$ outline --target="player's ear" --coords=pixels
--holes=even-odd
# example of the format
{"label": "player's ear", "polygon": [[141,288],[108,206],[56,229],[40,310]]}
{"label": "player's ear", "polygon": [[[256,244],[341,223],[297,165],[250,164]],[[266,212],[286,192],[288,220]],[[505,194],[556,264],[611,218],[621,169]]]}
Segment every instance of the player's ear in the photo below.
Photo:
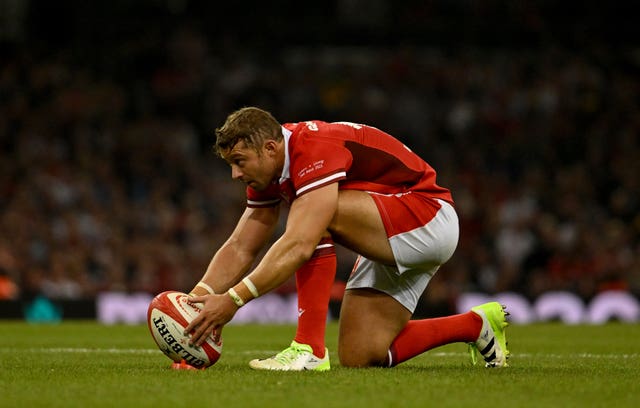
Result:
{"label": "player's ear", "polygon": [[275,140],[271,139],[267,139],[263,145],[263,149],[267,155],[275,155],[277,151],[278,144]]}

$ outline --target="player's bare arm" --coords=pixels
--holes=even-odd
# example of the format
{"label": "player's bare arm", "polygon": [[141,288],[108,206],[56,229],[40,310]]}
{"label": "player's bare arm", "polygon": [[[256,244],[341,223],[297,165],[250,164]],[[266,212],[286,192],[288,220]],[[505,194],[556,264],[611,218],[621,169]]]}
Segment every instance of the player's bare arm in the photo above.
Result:
{"label": "player's bare arm", "polygon": [[[265,293],[278,287],[294,274],[297,269],[312,256],[320,239],[325,235],[329,224],[337,209],[338,197],[338,183],[334,183],[310,192],[296,199],[291,206],[287,222],[286,231],[278,241],[272,246],[258,266],[249,276],[260,293]],[[237,291],[242,298],[251,298],[251,293],[242,285],[238,285]]]}
{"label": "player's bare arm", "polygon": [[[279,286],[292,276],[299,267],[311,257],[322,236],[326,234],[327,228],[336,211],[338,203],[338,184],[334,183],[307,193],[294,201],[291,207],[287,221],[287,227],[281,238],[272,246],[252,273],[248,276],[258,293],[263,294],[268,292]],[[194,301],[204,303],[202,313],[192,321],[185,331],[192,334],[191,338],[193,343],[198,345],[205,341],[208,334],[214,330],[218,330],[231,319],[239,307],[228,294],[212,296],[196,297]],[[239,297],[245,301],[252,299],[253,295],[250,288],[244,283],[239,283],[233,288]]]}
{"label": "player's bare arm", "polygon": [[[266,208],[247,208],[244,212],[232,234],[216,253],[213,257],[201,281],[218,293],[222,293],[235,284],[245,275],[253,263],[259,252],[266,244],[272,235],[278,220],[279,212],[279,207],[270,207]],[[208,292],[205,286],[197,286],[190,292],[196,295],[204,295]]]}

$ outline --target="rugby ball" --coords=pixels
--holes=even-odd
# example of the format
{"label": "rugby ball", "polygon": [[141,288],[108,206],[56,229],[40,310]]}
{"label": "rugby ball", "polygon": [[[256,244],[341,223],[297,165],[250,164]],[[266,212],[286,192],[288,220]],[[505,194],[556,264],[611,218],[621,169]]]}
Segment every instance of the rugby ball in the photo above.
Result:
{"label": "rugby ball", "polygon": [[147,319],[149,329],[155,342],[161,351],[173,361],[178,363],[185,359],[187,364],[197,368],[205,368],[215,364],[220,357],[222,349],[222,338],[216,343],[211,335],[207,339],[200,347],[189,345],[189,336],[183,334],[186,327],[201,311],[197,304],[190,301],[190,296],[184,293],[176,291],[166,291],[157,295],[151,302],[148,308]]}

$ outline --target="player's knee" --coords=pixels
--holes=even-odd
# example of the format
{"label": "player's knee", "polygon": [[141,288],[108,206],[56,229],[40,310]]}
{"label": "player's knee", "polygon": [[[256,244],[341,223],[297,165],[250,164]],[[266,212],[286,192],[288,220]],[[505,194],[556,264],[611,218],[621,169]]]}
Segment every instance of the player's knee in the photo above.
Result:
{"label": "player's knee", "polygon": [[362,367],[377,367],[385,365],[387,357],[387,350],[368,348],[365,347],[361,348],[354,348],[340,347],[338,350],[339,359],[342,366],[355,368]]}

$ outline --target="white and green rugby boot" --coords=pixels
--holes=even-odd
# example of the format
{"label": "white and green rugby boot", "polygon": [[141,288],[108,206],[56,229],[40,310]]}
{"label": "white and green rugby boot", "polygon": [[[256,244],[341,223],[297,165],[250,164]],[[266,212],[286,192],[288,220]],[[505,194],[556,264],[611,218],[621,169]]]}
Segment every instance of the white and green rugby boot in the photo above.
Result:
{"label": "white and green rugby boot", "polygon": [[510,357],[510,353],[507,348],[505,329],[508,325],[506,318],[509,314],[506,310],[506,307],[497,302],[491,302],[473,307],[471,311],[477,314],[482,318],[483,322],[482,328],[479,336],[475,343],[469,343],[472,361],[474,365],[477,363],[477,352],[484,358],[486,367],[508,367],[507,361]]}
{"label": "white and green rugby boot", "polygon": [[250,361],[249,365],[252,369],[259,370],[292,371],[325,371],[330,370],[330,363],[328,349],[325,348],[325,356],[322,358],[316,357],[313,353],[311,346],[292,341],[291,345],[281,352],[272,357],[264,359],[255,359]]}

